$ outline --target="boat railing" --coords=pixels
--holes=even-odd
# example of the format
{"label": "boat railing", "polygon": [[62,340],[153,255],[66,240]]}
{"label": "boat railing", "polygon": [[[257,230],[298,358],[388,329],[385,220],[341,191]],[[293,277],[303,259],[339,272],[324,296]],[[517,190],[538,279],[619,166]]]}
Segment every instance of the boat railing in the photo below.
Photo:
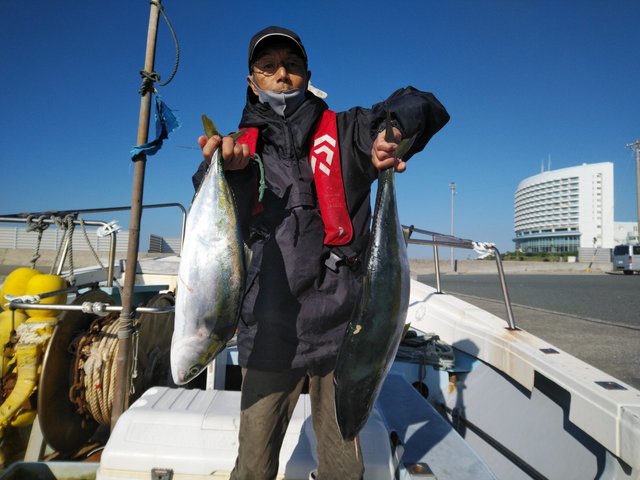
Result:
{"label": "boat railing", "polygon": [[[468,239],[464,239],[454,236],[421,229],[411,226],[403,226],[406,240],[408,244],[423,245],[433,245],[433,251],[436,286],[436,290],[438,294],[442,293],[441,282],[441,276],[439,258],[439,246],[474,250],[483,255],[493,255],[495,258],[500,285],[506,310],[508,329],[515,330],[516,326],[500,253],[496,246],[492,243],[478,242]],[[415,238],[413,234],[420,234],[428,238]]]}
{"label": "boat railing", "polygon": [[[117,238],[117,229],[112,229],[109,222],[98,220],[83,220],[80,215],[132,210],[130,206],[119,206],[99,208],[49,211],[11,214],[0,216],[0,223],[19,223],[26,224],[39,223],[47,225],[54,224],[59,224],[61,220],[68,219],[75,225],[103,227],[109,238],[109,258],[108,262],[106,286],[111,288],[113,284]],[[26,308],[34,310],[42,309],[66,311],[74,311],[79,310],[100,315],[105,315],[114,311],[121,311],[122,307],[97,303],[89,305],[58,305],[52,304],[40,305],[31,301],[27,302],[15,299],[9,303],[11,309],[22,309]],[[142,209],[150,209],[176,207],[180,209],[182,216],[180,240],[181,249],[184,239],[187,211],[181,203],[143,204]],[[61,253],[54,272],[60,275],[65,264],[70,238],[66,236],[60,249]],[[167,313],[169,307],[139,307],[135,310],[139,313]],[[41,295],[38,299],[45,298],[48,295]]]}
{"label": "boat railing", "polygon": [[[480,253],[493,254],[495,258],[502,293],[506,309],[508,329],[516,329],[515,321],[504,273],[500,252],[494,244],[480,242],[422,229],[411,226],[403,226],[408,244],[423,245],[432,245],[434,260],[437,293],[442,293],[438,246],[455,248],[470,249]],[[30,223],[36,219],[40,222],[49,224],[56,223],[61,218],[67,218],[71,216],[75,225],[97,226],[108,227],[108,223],[103,221],[78,219],[81,214],[94,213],[101,213],[130,210],[130,206],[100,208],[30,213],[23,213],[0,216],[0,223]],[[41,306],[32,302],[23,302],[19,299],[15,299],[10,302],[10,309],[19,308],[59,310],[80,310],[105,316],[108,312],[121,311],[122,307],[102,304],[80,305],[55,305],[49,304]],[[110,241],[107,286],[111,287],[113,280],[113,266],[115,262],[116,244],[116,229],[109,230]],[[176,203],[142,205],[143,209],[178,207],[182,213],[181,236],[181,249],[184,238],[187,212],[183,205]],[[172,307],[139,307],[135,310],[140,313],[167,313]],[[57,274],[61,273],[65,260],[64,256],[59,261]],[[431,238],[415,238],[416,233]],[[66,255],[67,246],[63,244],[62,251]]]}

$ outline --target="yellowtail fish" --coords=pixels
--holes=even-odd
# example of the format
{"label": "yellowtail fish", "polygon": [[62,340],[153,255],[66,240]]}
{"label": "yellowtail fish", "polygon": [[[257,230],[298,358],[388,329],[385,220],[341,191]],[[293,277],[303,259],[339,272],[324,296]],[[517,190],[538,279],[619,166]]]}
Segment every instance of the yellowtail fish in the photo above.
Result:
{"label": "yellowtail fish", "polygon": [[[391,367],[401,341],[408,309],[410,289],[410,271],[405,239],[398,215],[394,182],[394,167],[379,172],[377,193],[370,240],[367,252],[366,269],[360,301],[352,316],[339,352],[335,372],[335,403],[337,419],[341,434],[345,440],[353,440],[365,424],[380,391],[383,381]],[[398,149],[404,155],[415,137],[399,142]],[[386,141],[394,142],[390,119],[388,115]]]}
{"label": "yellowtail fish", "polygon": [[[174,328],[171,347],[170,361],[173,380],[178,385],[185,384],[202,372],[235,334],[243,295],[246,271],[244,253],[244,246],[233,196],[224,174],[221,152],[219,148],[214,153],[210,166],[195,196],[188,214],[177,282]],[[203,115],[203,125],[208,136],[219,135],[213,123]],[[236,133],[236,138],[245,132]]]}

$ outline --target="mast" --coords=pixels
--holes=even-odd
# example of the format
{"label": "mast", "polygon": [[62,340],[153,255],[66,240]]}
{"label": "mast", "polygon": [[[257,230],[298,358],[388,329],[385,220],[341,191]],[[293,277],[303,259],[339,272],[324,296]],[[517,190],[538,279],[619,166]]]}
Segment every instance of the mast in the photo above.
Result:
{"label": "mast", "polygon": [[[134,167],[128,245],[126,263],[125,281],[122,293],[122,310],[119,318],[118,345],[116,360],[116,375],[111,417],[111,429],[113,429],[120,416],[128,406],[131,377],[131,349],[133,329],[133,319],[134,315],[132,302],[135,282],[137,260],[139,249],[140,227],[142,211],[145,169],[146,165],[146,153],[141,153],[134,158]],[[161,0],[151,0],[144,69],[145,72],[154,72],[154,65],[158,23],[161,6]],[[137,139],[137,145],[142,145],[148,141],[148,136],[152,95],[151,89],[147,89],[141,97]]]}

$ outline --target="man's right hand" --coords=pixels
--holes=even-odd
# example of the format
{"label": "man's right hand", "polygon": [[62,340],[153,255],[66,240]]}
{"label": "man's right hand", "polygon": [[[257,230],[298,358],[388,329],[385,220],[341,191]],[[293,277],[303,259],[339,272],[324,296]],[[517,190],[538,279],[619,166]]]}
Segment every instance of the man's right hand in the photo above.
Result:
{"label": "man's right hand", "polygon": [[240,170],[247,167],[251,158],[248,145],[235,142],[231,136],[221,137],[217,135],[210,137],[203,135],[198,138],[198,143],[201,149],[204,160],[209,164],[215,151],[221,144],[222,151],[222,156],[224,163],[224,170]]}

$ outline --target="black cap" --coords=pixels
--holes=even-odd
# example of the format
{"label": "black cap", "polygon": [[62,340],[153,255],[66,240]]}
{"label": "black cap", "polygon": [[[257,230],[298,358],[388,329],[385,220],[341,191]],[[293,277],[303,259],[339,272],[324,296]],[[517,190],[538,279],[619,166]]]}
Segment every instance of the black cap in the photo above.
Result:
{"label": "black cap", "polygon": [[248,59],[249,71],[251,71],[251,66],[253,62],[254,58],[253,58],[259,45],[266,40],[272,40],[278,38],[289,42],[298,50],[301,56],[307,65],[307,57],[305,49],[298,35],[294,32],[286,28],[275,26],[270,26],[255,34],[252,38],[249,44]]}

